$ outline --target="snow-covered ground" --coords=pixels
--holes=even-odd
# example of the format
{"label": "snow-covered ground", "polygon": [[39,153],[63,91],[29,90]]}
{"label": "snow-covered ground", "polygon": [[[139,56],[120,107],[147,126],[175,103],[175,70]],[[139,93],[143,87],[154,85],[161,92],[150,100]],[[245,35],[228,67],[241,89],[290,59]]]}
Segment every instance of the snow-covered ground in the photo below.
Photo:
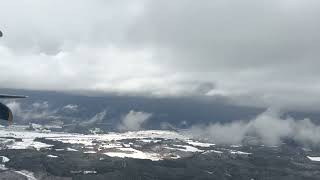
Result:
{"label": "snow-covered ground", "polygon": [[24,176],[29,180],[37,180],[32,172],[26,171],[27,170],[22,170],[20,171],[15,171],[15,172]]}
{"label": "snow-covered ground", "polygon": [[2,163],[5,163],[10,161],[10,159],[8,157],[4,156],[0,156],[1,159],[2,157]]}
{"label": "snow-covered ground", "polygon": [[107,152],[103,154],[105,154],[112,157],[119,157],[123,158],[126,157],[140,159],[149,159],[155,161],[160,160],[162,159],[160,155],[156,153],[143,152],[132,148],[119,148],[120,151],[118,152]]}
{"label": "snow-covered ground", "polygon": [[54,158],[58,158],[58,156],[52,155],[47,155],[47,157]]}
{"label": "snow-covered ground", "polygon": [[[145,159],[149,159],[155,161],[166,159],[174,159],[189,156],[195,153],[202,153],[214,150],[215,145],[210,143],[196,141],[189,138],[176,132],[170,131],[153,130],[141,131],[136,131],[121,133],[114,132],[105,134],[88,134],[90,135],[67,133],[62,133],[31,131],[26,130],[26,126],[11,126],[10,128],[0,127],[0,143],[2,144],[2,148],[11,149],[33,149],[37,150],[44,149],[58,151],[81,152],[87,154],[98,154],[110,156],[112,157]],[[58,149],[54,147],[54,142],[61,142],[67,147]],[[235,151],[231,151],[228,153],[239,154],[250,154],[245,152]],[[56,158],[55,155],[47,155],[51,158]],[[42,143],[38,140],[42,138]]]}
{"label": "snow-covered ground", "polygon": [[312,157],[308,156],[306,157],[312,161],[320,161],[320,157]]}

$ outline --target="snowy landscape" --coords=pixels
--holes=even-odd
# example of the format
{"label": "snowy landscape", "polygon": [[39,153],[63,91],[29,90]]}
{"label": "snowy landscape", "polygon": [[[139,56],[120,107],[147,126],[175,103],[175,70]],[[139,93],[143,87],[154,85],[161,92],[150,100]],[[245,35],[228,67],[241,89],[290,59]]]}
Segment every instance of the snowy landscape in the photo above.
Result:
{"label": "snowy landscape", "polygon": [[[57,162],[63,163],[66,159],[78,157],[83,160],[94,157],[95,161],[103,162],[107,159],[113,158],[118,161],[126,164],[127,160],[133,159],[147,160],[153,162],[158,162],[165,161],[172,162],[182,160],[193,159],[214,158],[217,163],[225,163],[231,160],[236,161],[253,158],[256,153],[261,155],[261,152],[267,151],[269,156],[271,152],[276,152],[282,149],[279,153],[284,150],[280,147],[245,147],[241,145],[235,145],[223,146],[191,139],[179,132],[158,130],[132,131],[122,133],[114,132],[99,134],[80,134],[74,133],[52,132],[48,129],[44,130],[43,126],[39,125],[33,125],[38,129],[29,130],[30,126],[24,126],[12,125],[12,126],[0,128],[0,138],[1,144],[0,157],[2,160],[0,175],[11,177],[24,177],[30,180],[52,178],[60,179],[64,176],[72,178],[77,178],[96,175],[97,178],[102,172],[92,166],[87,169],[78,167],[73,165],[65,175],[61,176],[43,176],[44,172],[40,173],[27,166],[25,170],[19,164],[18,157],[25,158],[23,154],[28,152],[30,156],[36,158],[41,154],[42,161]],[[307,149],[300,149],[298,155],[291,152],[283,157],[301,161],[308,164],[317,163],[313,165],[318,166],[317,161],[320,161],[320,157],[314,155],[319,154]],[[219,175],[214,173],[213,169],[209,170],[203,170],[208,177]],[[211,162],[208,160],[201,160],[205,163]],[[286,148],[293,147],[282,145]],[[303,158],[301,153],[304,153]]]}

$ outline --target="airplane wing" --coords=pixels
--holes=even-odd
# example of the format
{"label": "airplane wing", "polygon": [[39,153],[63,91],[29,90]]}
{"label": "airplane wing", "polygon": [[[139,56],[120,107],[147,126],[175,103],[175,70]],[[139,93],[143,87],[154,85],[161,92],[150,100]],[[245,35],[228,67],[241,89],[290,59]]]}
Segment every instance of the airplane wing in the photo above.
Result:
{"label": "airplane wing", "polygon": [[14,95],[0,94],[0,98],[8,98],[12,99],[19,98],[27,98],[27,96],[15,95]]}
{"label": "airplane wing", "polygon": [[0,118],[1,120],[5,120],[11,122],[12,122],[13,118],[12,111],[5,105],[1,103],[0,104]]}
{"label": "airplane wing", "polygon": [[[13,118],[13,116],[12,112],[9,107],[8,107],[5,105],[1,103],[0,104],[0,120],[5,120],[11,122],[12,122]],[[8,98],[12,99],[21,98],[25,98],[28,96],[14,95],[0,94],[0,99],[3,98]]]}

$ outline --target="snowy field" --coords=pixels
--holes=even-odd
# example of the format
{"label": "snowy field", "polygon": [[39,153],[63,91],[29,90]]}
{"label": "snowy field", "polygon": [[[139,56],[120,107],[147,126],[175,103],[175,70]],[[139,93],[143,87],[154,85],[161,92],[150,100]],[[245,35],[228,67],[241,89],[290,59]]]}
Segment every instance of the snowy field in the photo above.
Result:
{"label": "snowy field", "polygon": [[[193,155],[195,153],[218,152],[222,152],[214,149],[216,144],[196,141],[178,133],[179,132],[157,130],[137,131],[118,133],[113,132],[105,134],[82,134],[64,133],[46,132],[28,131],[26,126],[12,126],[8,127],[0,127],[0,141],[2,149],[33,149],[38,150],[45,149],[57,151],[61,151],[80,152],[88,154],[93,154],[97,153],[113,157],[125,158],[148,159],[155,161],[166,159],[176,159]],[[54,142],[59,142],[65,144],[67,148],[55,148]],[[244,154],[248,155],[249,153],[239,151],[227,150],[228,153],[237,154]],[[50,158],[60,158],[51,154]]]}

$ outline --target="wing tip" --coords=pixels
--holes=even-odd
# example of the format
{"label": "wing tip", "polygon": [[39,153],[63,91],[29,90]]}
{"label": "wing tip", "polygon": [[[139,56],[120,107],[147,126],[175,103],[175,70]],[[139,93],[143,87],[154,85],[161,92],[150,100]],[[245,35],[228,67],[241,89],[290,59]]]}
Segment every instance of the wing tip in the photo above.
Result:
{"label": "wing tip", "polygon": [[0,94],[0,98],[3,98],[1,99],[6,98],[12,98],[10,99],[14,98],[12,99],[17,98],[28,98],[28,96],[18,95],[12,95],[4,94]]}

